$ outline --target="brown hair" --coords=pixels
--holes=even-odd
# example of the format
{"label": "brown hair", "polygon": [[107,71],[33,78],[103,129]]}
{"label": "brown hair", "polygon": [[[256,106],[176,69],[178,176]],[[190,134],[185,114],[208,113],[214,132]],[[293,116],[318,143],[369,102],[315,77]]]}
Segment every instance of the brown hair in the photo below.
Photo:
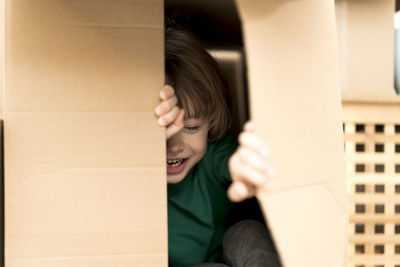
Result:
{"label": "brown hair", "polygon": [[174,88],[178,99],[178,105],[185,110],[185,114],[190,118],[199,118],[208,120],[209,126],[208,139],[214,140],[222,136],[226,131],[230,124],[230,114],[224,96],[225,87],[221,75],[219,67],[215,61],[209,54],[199,40],[195,38],[192,34],[180,26],[176,25],[167,25],[165,31],[165,60],[166,82]]}

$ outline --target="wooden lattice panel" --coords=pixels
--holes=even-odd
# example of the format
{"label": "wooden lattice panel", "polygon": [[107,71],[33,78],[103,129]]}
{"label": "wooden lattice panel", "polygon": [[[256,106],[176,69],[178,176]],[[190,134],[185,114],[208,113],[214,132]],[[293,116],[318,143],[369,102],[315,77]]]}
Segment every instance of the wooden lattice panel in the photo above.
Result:
{"label": "wooden lattice panel", "polygon": [[400,267],[400,98],[392,98],[394,99],[374,101],[368,100],[351,100],[343,101],[343,120],[344,124],[347,182],[349,198],[349,207],[350,217],[349,226],[348,267]]}

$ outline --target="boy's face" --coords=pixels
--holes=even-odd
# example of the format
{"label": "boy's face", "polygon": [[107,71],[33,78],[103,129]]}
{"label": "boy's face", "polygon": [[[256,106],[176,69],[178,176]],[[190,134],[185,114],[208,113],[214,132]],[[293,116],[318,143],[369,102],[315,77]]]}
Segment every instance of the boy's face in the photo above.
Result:
{"label": "boy's face", "polygon": [[205,120],[189,118],[191,119],[185,119],[184,124],[184,128],[178,133],[167,140],[167,183],[177,183],[183,180],[193,166],[200,161],[206,152],[208,133],[208,124]]}

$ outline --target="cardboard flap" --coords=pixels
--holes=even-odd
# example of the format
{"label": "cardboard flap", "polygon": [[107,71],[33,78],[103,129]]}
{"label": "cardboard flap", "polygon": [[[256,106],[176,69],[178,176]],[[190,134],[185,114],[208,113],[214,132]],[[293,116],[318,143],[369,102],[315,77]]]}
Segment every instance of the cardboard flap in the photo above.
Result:
{"label": "cardboard flap", "polygon": [[163,2],[159,0],[146,1],[38,0],[7,0],[6,13],[6,41],[5,134],[6,225],[5,234],[7,266],[166,266],[168,262],[167,239],[167,206],[165,160],[165,131],[158,126],[153,112],[158,100],[158,94],[164,83],[163,40]]}
{"label": "cardboard flap", "polygon": [[283,262],[285,266],[330,266],[345,266],[346,227],[347,223],[342,123],[341,118],[341,105],[338,70],[334,5],[332,1],[309,0],[295,1],[285,0],[253,1],[237,0],[243,26],[248,64],[251,107],[251,117],[256,126],[256,130],[271,150],[271,163],[276,170],[276,176],[271,179],[270,187],[267,192],[259,192],[259,197],[266,217],[270,225]]}
{"label": "cardboard flap", "polygon": [[[163,194],[153,195],[153,201],[145,204],[141,201],[147,198],[148,191],[153,190],[162,191],[164,186],[153,179],[147,179],[143,180],[134,178],[150,176],[159,177],[165,173],[164,167],[158,168],[126,168],[104,169],[100,168],[74,169],[67,169],[33,176],[8,195],[8,219],[7,236],[8,257],[17,259],[17,264],[38,262],[37,256],[58,266],[66,263],[56,263],[62,258],[75,263],[87,263],[88,259],[121,258],[128,256],[133,259],[140,258],[140,262],[144,261],[150,266],[162,265],[164,256],[163,251],[165,243],[159,241],[165,230],[163,220],[166,216],[166,209],[158,210],[159,203],[164,203]],[[141,214],[132,215],[140,210]],[[154,209],[159,212],[154,214]]]}
{"label": "cardboard flap", "polygon": [[4,0],[0,0],[0,52],[0,117],[2,120],[3,116],[3,102],[4,98],[3,98],[5,82],[5,30],[5,2]]}
{"label": "cardboard flap", "polygon": [[263,193],[258,195],[266,213],[269,225],[272,229],[284,266],[318,266],[341,267],[346,266],[347,217],[344,211],[347,208],[339,200],[346,196],[336,194],[338,189],[342,191],[343,186],[342,182],[331,184],[322,184],[289,190],[274,194]]}

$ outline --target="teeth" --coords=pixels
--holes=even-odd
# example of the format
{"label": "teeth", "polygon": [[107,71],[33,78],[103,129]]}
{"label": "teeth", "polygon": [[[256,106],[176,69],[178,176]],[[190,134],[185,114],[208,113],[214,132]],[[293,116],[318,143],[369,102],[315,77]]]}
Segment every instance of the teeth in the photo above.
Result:
{"label": "teeth", "polygon": [[183,161],[183,159],[175,159],[171,160],[167,160],[167,163],[169,167],[175,167],[181,165]]}

